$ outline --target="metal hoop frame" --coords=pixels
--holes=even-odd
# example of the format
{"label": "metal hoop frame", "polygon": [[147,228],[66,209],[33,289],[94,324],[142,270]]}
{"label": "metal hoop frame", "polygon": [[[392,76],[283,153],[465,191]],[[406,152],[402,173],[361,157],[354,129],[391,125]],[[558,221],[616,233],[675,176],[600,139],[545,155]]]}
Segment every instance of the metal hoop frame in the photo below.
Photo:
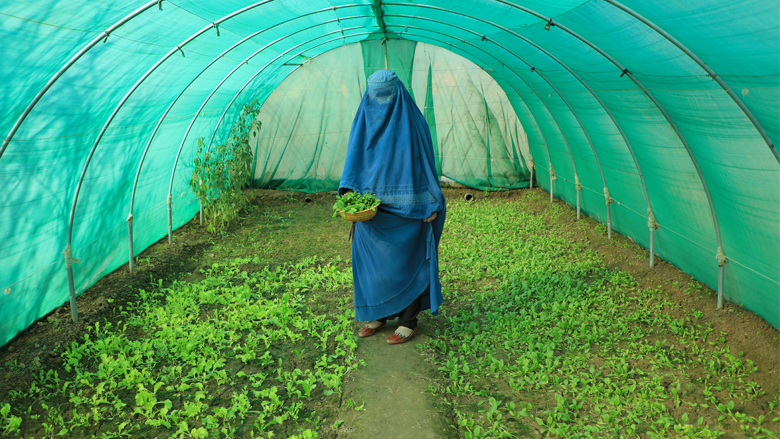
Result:
{"label": "metal hoop frame", "polygon": [[[723,268],[727,260],[723,254],[723,248],[716,210],[705,178],[693,152],[674,121],[665,109],[650,91],[631,72],[612,57],[594,44],[559,22],[532,10],[505,0],[493,0],[496,2],[535,16],[575,37],[608,60],[631,79],[636,85],[650,99],[667,121],[679,138],[690,158],[699,177],[711,210],[717,240],[719,260],[719,270],[718,307],[722,306],[723,294]],[[140,7],[98,35],[67,62],[47,83],[38,93],[18,119],[0,147],[0,158],[18,130],[38,102],[66,71],[99,42],[104,40],[114,31],[129,21],[156,5],[160,6],[161,0],[153,0]],[[739,98],[711,68],[671,35],[647,19],[618,2],[613,0],[606,1],[645,24],[671,42],[700,66],[721,86],[749,119],[769,147],[776,160],[780,161],[780,155],[766,132],[756,118]],[[264,0],[236,11],[229,15],[213,23],[174,49],[147,72],[125,96],[104,126],[88,156],[78,182],[72,205],[68,233],[68,248],[71,248],[73,223],[79,192],[94,151],[108,126],[135,89],[158,67],[174,53],[181,50],[181,46],[186,44],[206,31],[235,16],[276,0]],[[623,131],[607,107],[590,87],[573,71],[543,48],[512,31],[490,22],[455,11],[423,4],[407,3],[383,3],[389,6],[405,6],[442,11],[468,17],[497,27],[527,42],[542,51],[556,61],[579,80],[597,100],[614,122],[631,153],[641,179],[648,206],[648,219],[652,218],[649,195],[637,159]],[[578,121],[586,136],[596,158],[606,190],[606,182],[596,150],[581,121],[572,108],[550,81],[537,71],[540,75],[559,95]],[[551,177],[551,198],[552,196],[552,178],[554,173],[548,146],[547,151]],[[132,222],[132,208],[138,176],[137,174],[131,201],[131,214],[128,218],[128,222]],[[155,134],[165,116],[178,99],[178,96],[165,113],[155,129]],[[68,267],[69,285],[73,284],[72,268]],[[73,318],[77,322],[77,312],[72,308]],[[148,144],[141,158],[141,164],[148,150]],[[72,304],[75,305],[75,295],[71,294]],[[345,5],[341,7],[367,6],[365,5]],[[320,12],[340,7],[333,7],[311,13]],[[609,200],[608,192],[604,195]],[[544,140],[543,131],[539,128]],[[559,131],[561,126],[557,123]],[[607,210],[609,217],[609,204]]]}

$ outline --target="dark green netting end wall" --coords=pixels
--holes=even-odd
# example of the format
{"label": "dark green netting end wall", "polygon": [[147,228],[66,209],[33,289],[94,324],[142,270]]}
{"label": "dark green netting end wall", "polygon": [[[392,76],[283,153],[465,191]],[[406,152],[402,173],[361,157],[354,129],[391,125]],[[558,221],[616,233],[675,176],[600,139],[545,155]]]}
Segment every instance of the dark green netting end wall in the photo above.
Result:
{"label": "dark green netting end wall", "polygon": [[[344,46],[322,55],[303,65],[278,86],[265,102],[257,119],[263,127],[250,144],[256,156],[254,183],[257,187],[313,192],[337,189],[344,163],[350,127],[366,86],[366,80],[373,72],[385,68],[385,46],[388,54],[388,67],[396,72],[412,94],[428,122],[433,137],[437,169],[445,179],[482,190],[520,189],[529,186],[531,156],[524,130],[504,92],[486,71],[468,60],[442,48],[412,41],[391,39],[387,41],[374,39],[357,44]],[[340,69],[330,69],[333,64],[338,64]]]}

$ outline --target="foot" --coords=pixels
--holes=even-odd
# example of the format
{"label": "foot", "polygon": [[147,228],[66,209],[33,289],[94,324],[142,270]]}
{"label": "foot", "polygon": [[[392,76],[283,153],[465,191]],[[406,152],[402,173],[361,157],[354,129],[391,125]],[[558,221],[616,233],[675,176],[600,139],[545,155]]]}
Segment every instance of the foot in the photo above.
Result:
{"label": "foot", "polygon": [[414,329],[402,326],[399,326],[394,333],[387,340],[388,344],[399,344],[408,341],[415,336],[417,332],[417,328]]}
{"label": "foot", "polygon": [[386,322],[375,321],[371,321],[360,329],[357,335],[362,338],[367,337],[372,335],[379,329],[385,326]]}

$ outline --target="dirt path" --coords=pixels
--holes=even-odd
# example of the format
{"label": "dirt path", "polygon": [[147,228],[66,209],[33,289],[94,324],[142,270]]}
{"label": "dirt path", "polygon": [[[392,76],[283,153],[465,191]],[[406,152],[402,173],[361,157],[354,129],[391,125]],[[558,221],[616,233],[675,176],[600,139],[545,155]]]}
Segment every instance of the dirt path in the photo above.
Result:
{"label": "dirt path", "polygon": [[[358,352],[366,364],[345,379],[342,403],[342,417],[345,421],[339,430],[339,438],[359,439],[375,437],[391,437],[399,439],[435,439],[452,437],[447,431],[447,423],[441,411],[426,391],[436,370],[432,365],[426,362],[415,344],[429,341],[428,330],[421,321],[420,332],[412,341],[399,345],[388,345],[385,340],[397,327],[397,321],[390,321],[388,325],[373,336],[359,340]],[[355,410],[349,399],[359,405],[364,404],[364,410]]]}

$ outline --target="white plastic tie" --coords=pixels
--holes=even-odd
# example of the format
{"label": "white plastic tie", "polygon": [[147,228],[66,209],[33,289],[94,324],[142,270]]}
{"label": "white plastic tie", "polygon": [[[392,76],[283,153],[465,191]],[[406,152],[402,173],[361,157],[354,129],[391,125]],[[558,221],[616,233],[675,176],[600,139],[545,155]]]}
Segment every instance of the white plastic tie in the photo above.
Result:
{"label": "white plastic tie", "polygon": [[728,261],[725,255],[721,246],[719,246],[717,250],[716,257],[719,266],[722,267],[726,264],[728,263]]}
{"label": "white plastic tie", "polygon": [[134,217],[133,217],[132,213],[130,213],[127,218],[126,220],[128,223],[132,223]]}
{"label": "white plastic tie", "polygon": [[575,187],[577,191],[582,191],[582,189],[583,189],[579,179],[578,175],[575,174]]}
{"label": "white plastic tie", "polygon": [[605,199],[607,204],[611,204],[615,201],[614,200],[610,195],[608,188],[605,185],[604,190]]}
{"label": "white plastic tie", "polygon": [[65,260],[66,268],[72,268],[74,262],[75,263],[79,263],[81,262],[80,258],[73,258],[73,254],[72,247],[70,243],[68,243],[66,247],[62,252],[63,256],[64,254]]}
{"label": "white plastic tie", "polygon": [[172,200],[172,194],[169,193],[167,197],[167,203],[169,207],[173,205]]}
{"label": "white plastic tie", "polygon": [[554,169],[551,165],[550,170],[550,175],[552,180],[557,180],[556,174]]}
{"label": "white plastic tie", "polygon": [[653,212],[652,209],[648,209],[647,213],[648,215],[648,228],[652,230],[656,230],[660,227],[657,222]]}
{"label": "white plastic tie", "polygon": [[10,295],[12,291],[10,287],[6,288],[5,287],[4,294],[6,295]]}

